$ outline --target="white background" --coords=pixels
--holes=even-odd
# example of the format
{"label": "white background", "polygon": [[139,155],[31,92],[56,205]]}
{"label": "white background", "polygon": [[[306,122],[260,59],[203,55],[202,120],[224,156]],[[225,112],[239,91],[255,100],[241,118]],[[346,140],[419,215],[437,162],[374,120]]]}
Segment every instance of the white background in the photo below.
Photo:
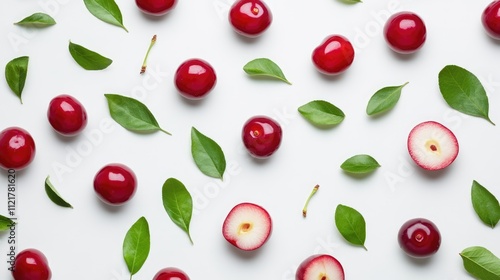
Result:
{"label": "white background", "polygon": [[[490,102],[490,118],[500,124],[500,66],[498,59],[500,45],[485,34],[479,17],[490,0],[464,1],[428,1],[382,0],[350,5],[334,0],[268,0],[275,20],[263,36],[254,40],[244,39],[233,32],[226,18],[232,0],[180,0],[174,11],[157,19],[141,14],[133,0],[118,0],[128,32],[92,17],[81,1],[59,0],[2,0],[0,4],[0,66],[23,54],[31,57],[22,106],[5,82],[0,82],[0,128],[20,126],[28,130],[36,140],[37,152],[33,165],[17,174],[18,218],[17,249],[38,248],[49,258],[54,280],[77,279],[126,280],[129,276],[122,255],[122,244],[126,231],[142,215],[148,219],[151,231],[151,251],[148,259],[134,279],[150,279],[163,267],[174,266],[185,270],[192,279],[239,279],[292,280],[299,262],[315,253],[332,253],[343,265],[347,279],[463,280],[472,279],[463,268],[459,253],[468,246],[481,245],[500,256],[499,230],[484,226],[474,212],[470,200],[471,180],[476,180],[500,198],[500,179],[498,175],[499,129],[484,120],[467,116],[449,108],[439,93],[437,75],[445,65],[456,64],[476,73],[487,90]],[[415,165],[409,156],[406,147],[407,134],[417,123],[433,119],[450,128],[460,141],[460,152],[455,162],[444,172],[425,172]],[[221,233],[222,222],[231,208],[243,200],[259,204],[271,213],[274,228],[270,239],[260,250],[249,253],[240,252],[225,241]],[[414,11],[422,17],[427,27],[427,42],[416,55],[398,56],[388,48],[382,36],[382,27],[389,14],[402,10]],[[112,162],[124,163],[134,170],[139,182],[137,194],[127,205],[115,208],[106,206],[97,199],[92,186],[93,177],[102,166]],[[104,93],[116,93],[137,98],[149,107],[163,128],[174,136],[158,133],[143,135],[127,131],[110,119]],[[252,116],[263,114],[274,118],[283,126],[283,146],[266,161],[254,161],[243,148],[240,134],[243,123]],[[429,218],[439,227],[443,243],[437,254],[425,261],[416,261],[405,256],[397,242],[397,233],[403,222],[416,217]],[[173,74],[180,63],[194,57],[205,59],[215,68],[218,78],[216,87],[204,101],[188,102],[178,95],[173,82]],[[331,78],[317,73],[310,59],[312,50],[329,34],[343,34],[357,47],[354,63],[343,75]],[[83,102],[90,120],[83,134],[71,139],[60,137],[51,128],[46,118],[47,105],[53,97],[62,93],[70,94]],[[171,222],[162,205],[160,188],[169,176],[182,180],[193,196],[196,208],[191,223],[192,246],[185,234]],[[224,181],[208,178],[197,169],[190,154],[190,131],[192,126],[218,142],[225,152],[228,165]],[[339,203],[351,206],[364,215],[367,223],[367,250],[347,244],[334,226],[334,210]],[[299,106],[316,99],[328,100],[346,113],[345,121],[332,129],[317,129],[296,112]],[[378,118],[367,117],[365,109],[370,96],[382,87],[407,83],[399,102],[392,111]],[[250,79],[242,70],[243,64],[257,57],[268,57],[280,65],[292,86],[279,81]],[[68,51],[69,39],[114,60],[112,65],[104,71],[85,71],[73,61]],[[362,153],[371,154],[383,166],[369,176],[357,179],[341,171],[339,165],[350,156]],[[57,25],[41,30],[24,28],[11,24],[35,12],[46,12],[55,18]],[[64,198],[74,205],[74,209],[64,209],[53,204],[46,196],[43,183],[47,175]],[[7,233],[0,235],[0,279],[11,279],[7,269]],[[148,72],[141,76],[138,72],[153,33],[159,38],[150,55]],[[7,172],[0,172],[0,212],[7,213]],[[302,205],[315,184],[322,186],[310,204],[308,218],[301,216]]]}

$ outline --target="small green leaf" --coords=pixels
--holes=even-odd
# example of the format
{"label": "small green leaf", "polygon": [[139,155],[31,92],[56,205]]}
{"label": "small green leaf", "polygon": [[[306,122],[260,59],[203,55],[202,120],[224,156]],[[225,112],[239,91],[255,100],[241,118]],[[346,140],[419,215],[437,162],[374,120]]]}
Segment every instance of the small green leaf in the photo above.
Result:
{"label": "small green leaf", "polygon": [[340,167],[345,171],[351,173],[366,173],[371,172],[380,167],[380,164],[372,157],[370,155],[360,154],[361,155],[356,155],[349,158],[342,163]]}
{"label": "small green leaf", "polygon": [[208,137],[198,131],[196,128],[192,127],[191,134],[191,150],[193,158],[200,171],[206,175],[211,177],[218,178],[222,179],[225,171],[226,166],[226,162],[224,154],[220,146],[214,141]]}
{"label": "small green leaf", "polygon": [[47,176],[45,182],[45,190],[47,195],[52,202],[53,202],[57,205],[62,207],[73,208],[72,205],[65,201],[60,195],[49,180],[49,176]]}
{"label": "small green leaf", "polygon": [[121,12],[118,6],[114,0],[83,0],[85,5],[91,14],[97,18],[105,22],[122,28],[128,32],[128,31],[123,24],[123,20]]}
{"label": "small green leaf", "polygon": [[347,4],[351,4],[362,3],[362,1],[360,0],[339,0],[339,1]]}
{"label": "small green leaf", "polygon": [[0,215],[0,231],[4,231],[9,230],[11,226],[15,225],[15,222],[14,222],[9,218],[2,215]]}
{"label": "small green leaf", "polygon": [[320,100],[315,100],[303,105],[298,108],[299,113],[310,122],[315,125],[322,126],[330,126],[335,125],[340,123],[345,119],[345,115],[341,109],[330,103],[326,101]]}
{"label": "small green leaf", "polygon": [[174,178],[170,178],[165,181],[162,190],[162,198],[164,207],[171,220],[179,227],[186,232],[188,236],[191,243],[193,244],[189,229],[192,215],[193,207],[192,197],[184,185],[178,180]]}
{"label": "small green leaf", "polygon": [[141,102],[135,99],[115,94],[104,94],[108,102],[109,111],[112,118],[123,127],[128,130],[137,132],[150,133],[158,131],[161,131],[169,135],[172,135],[170,133],[162,129],[149,109]]}
{"label": "small green leaf", "polygon": [[149,254],[150,250],[150,235],[149,226],[148,222],[145,217],[141,217],[133,224],[126,234],[123,243],[123,257],[127,265],[128,269],[131,274],[130,278],[139,271],[145,262]]}
{"label": "small green leaf", "polygon": [[257,58],[247,63],[243,68],[244,71],[251,76],[265,76],[275,78],[280,80],[291,85],[291,83],[287,80],[279,66],[274,62],[267,58]]}
{"label": "small green leaf", "polygon": [[14,24],[22,26],[33,27],[46,27],[51,26],[56,24],[55,20],[49,15],[44,13],[35,13],[25,18],[18,22],[14,23]]}
{"label": "small green leaf", "polygon": [[441,70],[438,77],[439,79],[439,86],[442,96],[450,107],[465,114],[483,118],[495,125],[489,118],[489,102],[484,88],[478,78],[473,74],[467,70],[458,66],[452,65],[448,65]]}
{"label": "small green leaf", "polygon": [[28,71],[29,57],[27,56],[23,56],[14,59],[7,63],[5,70],[5,74],[6,80],[9,86],[14,93],[20,100],[22,105],[22,94],[27,76]]}
{"label": "small green leaf", "polygon": [[471,192],[471,196],[473,207],[475,211],[481,220],[487,225],[494,228],[500,219],[500,206],[499,202],[495,196],[484,187],[474,180],[472,186]]}
{"label": "small green leaf", "polygon": [[407,82],[402,85],[396,86],[385,87],[377,91],[370,99],[367,106],[366,111],[367,115],[373,115],[385,112],[395,107],[400,98],[401,92],[404,86],[405,86],[409,83]]}
{"label": "small green leaf", "polygon": [[462,257],[464,268],[475,278],[479,280],[500,280],[500,259],[491,252],[485,248],[478,246],[475,246],[464,249],[460,254],[461,258]]}
{"label": "small green leaf", "polygon": [[343,237],[349,242],[355,245],[361,246],[366,250],[367,250],[364,245],[366,237],[366,224],[364,219],[362,215],[356,210],[350,207],[343,205],[339,204],[336,209],[335,214],[335,223],[337,228]]}
{"label": "small green leaf", "polygon": [[69,51],[74,60],[83,68],[87,70],[102,70],[108,67],[112,62],[112,60],[103,56],[80,45],[69,42]]}

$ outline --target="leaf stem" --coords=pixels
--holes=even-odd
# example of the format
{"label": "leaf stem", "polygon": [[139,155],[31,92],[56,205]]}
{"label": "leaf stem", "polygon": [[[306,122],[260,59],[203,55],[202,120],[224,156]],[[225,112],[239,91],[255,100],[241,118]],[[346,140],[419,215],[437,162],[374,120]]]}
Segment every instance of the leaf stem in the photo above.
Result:
{"label": "leaf stem", "polygon": [[149,46],[144,59],[143,62],[140,73],[141,74],[145,73],[147,65],[147,61],[150,51],[155,43],[157,38],[157,35],[154,35],[151,40],[151,42]]}
{"label": "leaf stem", "polygon": [[168,135],[172,136],[173,135],[169,132],[161,128],[158,129]]}
{"label": "leaf stem", "polygon": [[319,185],[316,185],[311,192],[305,203],[304,207],[302,211],[303,215],[303,217],[306,217],[307,213],[307,209],[310,199],[312,198],[319,188]]}
{"label": "leaf stem", "polygon": [[290,85],[292,85],[292,83],[290,81],[286,79],[280,78],[281,80]]}
{"label": "leaf stem", "polygon": [[188,236],[190,241],[193,246],[194,244],[194,243],[189,232],[188,231]]}

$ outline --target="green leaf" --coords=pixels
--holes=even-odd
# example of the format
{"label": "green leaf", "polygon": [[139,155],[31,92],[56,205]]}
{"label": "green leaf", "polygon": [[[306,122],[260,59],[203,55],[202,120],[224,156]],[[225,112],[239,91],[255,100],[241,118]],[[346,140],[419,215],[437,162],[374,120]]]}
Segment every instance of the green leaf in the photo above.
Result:
{"label": "green leaf", "polygon": [[322,126],[330,126],[335,125],[340,123],[345,119],[345,115],[341,109],[330,103],[326,101],[320,100],[315,100],[303,105],[298,108],[299,113],[310,122],[315,125]]}
{"label": "green leaf", "polygon": [[56,24],[55,20],[49,15],[44,13],[38,12],[40,13],[35,13],[25,18],[18,22],[14,23],[16,25],[31,27],[46,27],[51,26]]}
{"label": "green leaf", "polygon": [[122,28],[128,32],[128,31],[123,24],[123,20],[121,12],[118,6],[114,0],[83,0],[89,12],[97,18],[105,22]]}
{"label": "green leaf", "polygon": [[382,113],[387,111],[395,107],[400,98],[401,92],[404,86],[405,86],[409,83],[407,82],[402,85],[396,86],[385,87],[379,90],[374,94],[372,96],[369,101],[365,112],[369,115],[373,115]]}
{"label": "green leaf", "polygon": [[193,158],[200,171],[206,175],[211,177],[218,178],[222,179],[226,166],[226,162],[224,154],[220,146],[214,141],[197,130],[196,128],[192,127],[191,132],[191,150]]}
{"label": "green leaf", "polygon": [[137,132],[150,133],[158,131],[161,131],[169,135],[172,135],[170,133],[162,129],[149,109],[141,102],[135,99],[115,94],[104,94],[108,102],[109,111],[112,118],[123,127],[128,130]]}
{"label": "green leaf", "polygon": [[494,228],[500,219],[500,206],[499,202],[495,196],[491,193],[484,187],[474,180],[472,186],[471,192],[471,196],[473,207],[475,211],[481,220],[487,225]]}
{"label": "green leaf", "polygon": [[247,63],[243,68],[244,71],[251,76],[265,76],[275,78],[280,80],[291,85],[291,83],[287,80],[279,66],[274,62],[267,58],[257,58]]}
{"label": "green leaf", "polygon": [[362,3],[362,1],[360,0],[339,0],[339,1],[347,4],[351,4]]}
{"label": "green leaf", "polygon": [[192,197],[184,185],[178,180],[174,178],[170,178],[165,181],[162,190],[162,198],[164,207],[171,220],[179,227],[186,232],[188,236],[191,243],[193,244],[189,229],[192,215],[193,207]]}
{"label": "green leaf", "polygon": [[54,187],[50,181],[49,176],[47,176],[45,182],[45,189],[46,193],[50,200],[56,204],[57,205],[62,207],[73,208],[72,205],[65,201],[60,195]]}
{"label": "green leaf", "polygon": [[69,51],[74,60],[83,68],[87,70],[102,70],[108,67],[112,62],[112,60],[99,54],[80,45],[69,42]]}
{"label": "green leaf", "polygon": [[485,89],[484,88],[477,77],[466,69],[453,65],[448,65],[441,70],[439,74],[439,87],[443,97],[449,106],[456,110],[469,115],[483,118],[495,125],[489,118],[489,104]]}
{"label": "green leaf", "polygon": [[149,225],[145,217],[141,217],[136,221],[128,231],[123,242],[123,257],[127,265],[128,269],[131,274],[130,280],[132,279],[132,275],[136,274],[141,268],[145,262],[149,254],[150,250],[150,236]]}
{"label": "green leaf", "polygon": [[27,76],[28,69],[29,57],[27,56],[23,56],[14,59],[7,63],[5,70],[5,77],[8,84],[11,89],[14,93],[20,100],[22,105],[22,94]]}
{"label": "green leaf", "polygon": [[372,157],[370,155],[360,154],[361,155],[356,155],[349,158],[342,163],[340,167],[345,171],[351,173],[366,173],[371,172],[380,167],[380,164]]}
{"label": "green leaf", "polygon": [[356,210],[350,207],[343,205],[339,204],[336,209],[335,214],[335,223],[337,228],[343,237],[349,242],[355,245],[361,246],[367,250],[364,245],[366,237],[366,226],[365,221],[362,215]]}
{"label": "green leaf", "polygon": [[461,258],[462,257],[464,268],[475,278],[479,280],[500,280],[500,259],[491,252],[485,248],[478,246],[475,246],[464,249],[460,254]]}
{"label": "green leaf", "polygon": [[15,225],[15,222],[14,222],[9,218],[2,215],[0,215],[0,231],[4,231],[9,230],[12,225]]}

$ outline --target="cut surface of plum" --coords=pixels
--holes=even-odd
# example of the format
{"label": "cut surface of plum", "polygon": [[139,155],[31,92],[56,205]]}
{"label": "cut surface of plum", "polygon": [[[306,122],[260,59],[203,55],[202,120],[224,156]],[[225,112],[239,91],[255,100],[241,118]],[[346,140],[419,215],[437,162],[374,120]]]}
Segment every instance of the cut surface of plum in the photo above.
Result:
{"label": "cut surface of plum", "polygon": [[443,169],[450,165],[457,157],[459,150],[459,145],[457,139],[451,130],[439,123],[434,121],[427,121],[417,125],[410,131],[407,144],[409,153],[414,162],[425,170],[438,170]]}

